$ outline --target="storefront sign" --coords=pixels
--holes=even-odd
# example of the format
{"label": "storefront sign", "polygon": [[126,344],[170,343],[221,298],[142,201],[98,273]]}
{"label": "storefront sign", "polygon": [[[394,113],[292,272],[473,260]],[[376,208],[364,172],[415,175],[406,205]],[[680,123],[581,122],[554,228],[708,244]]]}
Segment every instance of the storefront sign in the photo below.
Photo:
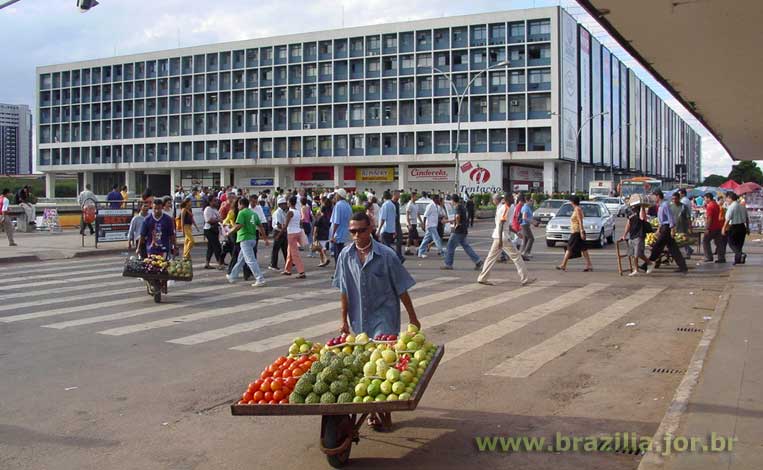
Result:
{"label": "storefront sign", "polygon": [[455,166],[440,166],[436,167],[408,167],[408,182],[450,182],[455,181]]}
{"label": "storefront sign", "polygon": [[394,181],[394,168],[390,167],[368,167],[366,168],[356,168],[356,181]]}
{"label": "storefront sign", "polygon": [[251,178],[250,181],[250,186],[255,187],[272,187],[274,184],[274,179],[272,178]]}
{"label": "storefront sign", "polygon": [[502,192],[503,172],[502,174],[503,165],[501,161],[467,161],[462,163],[459,169],[460,175],[460,187],[459,189],[461,193],[497,193]]}
{"label": "storefront sign", "polygon": [[543,169],[539,168],[519,166],[510,166],[510,177],[512,181],[543,181]]}
{"label": "storefront sign", "polygon": [[133,209],[99,209],[96,216],[96,231],[98,242],[121,241],[127,241],[129,228],[133,215]]}

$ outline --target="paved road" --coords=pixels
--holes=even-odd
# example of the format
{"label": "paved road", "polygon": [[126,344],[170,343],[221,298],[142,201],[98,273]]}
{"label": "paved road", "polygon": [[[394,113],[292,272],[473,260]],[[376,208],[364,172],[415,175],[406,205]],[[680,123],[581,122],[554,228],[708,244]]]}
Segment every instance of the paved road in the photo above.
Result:
{"label": "paved road", "polygon": [[[273,358],[285,352],[292,337],[301,335],[323,341],[338,328],[338,295],[329,285],[330,270],[317,269],[317,259],[308,259],[308,279],[302,281],[268,273],[268,288],[256,289],[243,282],[229,287],[220,272],[197,269],[193,283],[176,285],[161,305],[154,304],[139,281],[120,278],[120,256],[3,266],[0,300],[0,469],[169,469],[327,468],[318,445],[319,417],[231,418],[228,405]],[[573,261],[567,274],[552,269],[562,256],[562,248],[546,248],[540,228],[531,270],[538,283],[520,288],[513,265],[498,264],[492,278],[500,283],[493,287],[476,284],[472,263],[459,249],[454,271],[440,271],[437,258],[409,259],[406,265],[419,283],[412,295],[426,333],[433,342],[446,345],[446,356],[417,411],[396,414],[394,432],[380,435],[364,428],[352,454],[354,468],[478,468],[636,468],[640,456],[621,453],[528,453],[478,452],[475,436],[526,435],[552,437],[557,433],[580,436],[631,432],[651,437],[661,419],[701,334],[703,318],[710,314],[727,279],[726,267],[693,265],[688,277],[661,270],[649,277],[618,277],[613,247],[592,251],[596,272],[582,274],[582,261]],[[470,234],[476,250],[483,255],[489,246],[490,224],[483,222]],[[654,373],[655,368],[673,369],[672,373]],[[697,331],[676,331],[683,326]]]}

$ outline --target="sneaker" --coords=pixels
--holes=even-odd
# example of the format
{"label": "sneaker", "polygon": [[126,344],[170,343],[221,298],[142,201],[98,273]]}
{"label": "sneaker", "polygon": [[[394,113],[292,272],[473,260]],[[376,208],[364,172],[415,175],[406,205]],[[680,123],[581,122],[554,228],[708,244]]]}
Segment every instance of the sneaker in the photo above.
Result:
{"label": "sneaker", "polygon": [[444,265],[439,268],[442,270],[453,270],[453,268],[452,266]]}
{"label": "sneaker", "polygon": [[9,246],[13,247],[14,246],[18,246],[15,242],[11,242],[10,244],[9,242]]}
{"label": "sneaker", "polygon": [[268,266],[268,269],[272,271],[280,271],[280,269],[276,267],[270,266]]}
{"label": "sneaker", "polygon": [[530,284],[531,284],[537,280],[536,278],[528,278],[521,282],[521,283],[522,286],[526,286]]}
{"label": "sneaker", "polygon": [[262,287],[266,285],[266,282],[263,280],[257,280],[256,282],[252,284],[252,287]]}
{"label": "sneaker", "polygon": [[488,280],[484,280],[480,281],[478,279],[478,283],[481,284],[490,286],[494,286],[497,285],[493,282]]}
{"label": "sneaker", "polygon": [[426,254],[422,254],[417,256],[422,259],[426,259],[427,257],[427,255]]}
{"label": "sneaker", "polygon": [[648,274],[651,274],[654,270],[655,269],[655,265],[656,264],[653,263],[649,264],[646,270],[647,275]]}
{"label": "sneaker", "polygon": [[638,270],[633,270],[632,272],[627,275],[630,277],[632,277],[640,275]]}
{"label": "sneaker", "polygon": [[745,252],[744,254],[743,252],[741,260],[741,264],[746,264],[746,260],[747,256]]}
{"label": "sneaker", "polygon": [[475,264],[475,271],[479,271],[481,270],[483,265],[484,265],[484,261],[482,260],[481,260]]}
{"label": "sneaker", "polygon": [[235,279],[229,274],[226,274],[226,278],[227,280],[230,284],[234,284],[235,283]]}

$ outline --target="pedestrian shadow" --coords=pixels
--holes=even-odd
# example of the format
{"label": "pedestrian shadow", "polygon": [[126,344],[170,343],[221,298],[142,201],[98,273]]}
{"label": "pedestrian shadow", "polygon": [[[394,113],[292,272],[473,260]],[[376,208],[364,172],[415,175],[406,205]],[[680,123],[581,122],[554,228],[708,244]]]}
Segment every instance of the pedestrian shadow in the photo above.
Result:
{"label": "pedestrian shadow", "polygon": [[94,448],[113,447],[119,445],[120,441],[93,438],[81,436],[59,435],[41,432],[26,427],[4,424],[0,424],[0,444],[24,447],[33,447],[37,444],[49,444],[61,446],[84,448]]}

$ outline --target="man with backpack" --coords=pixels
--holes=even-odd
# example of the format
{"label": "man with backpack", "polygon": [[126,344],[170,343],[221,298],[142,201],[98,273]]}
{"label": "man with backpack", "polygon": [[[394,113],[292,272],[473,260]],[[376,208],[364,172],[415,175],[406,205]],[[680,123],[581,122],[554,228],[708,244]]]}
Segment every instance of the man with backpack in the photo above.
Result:
{"label": "man with backpack", "polygon": [[80,235],[84,236],[85,227],[89,228],[90,235],[94,235],[95,232],[91,221],[86,222],[85,217],[85,212],[86,206],[95,206],[97,200],[95,194],[92,192],[90,184],[86,184],[84,189],[79,195],[77,199],[78,203],[82,210],[80,228]]}

